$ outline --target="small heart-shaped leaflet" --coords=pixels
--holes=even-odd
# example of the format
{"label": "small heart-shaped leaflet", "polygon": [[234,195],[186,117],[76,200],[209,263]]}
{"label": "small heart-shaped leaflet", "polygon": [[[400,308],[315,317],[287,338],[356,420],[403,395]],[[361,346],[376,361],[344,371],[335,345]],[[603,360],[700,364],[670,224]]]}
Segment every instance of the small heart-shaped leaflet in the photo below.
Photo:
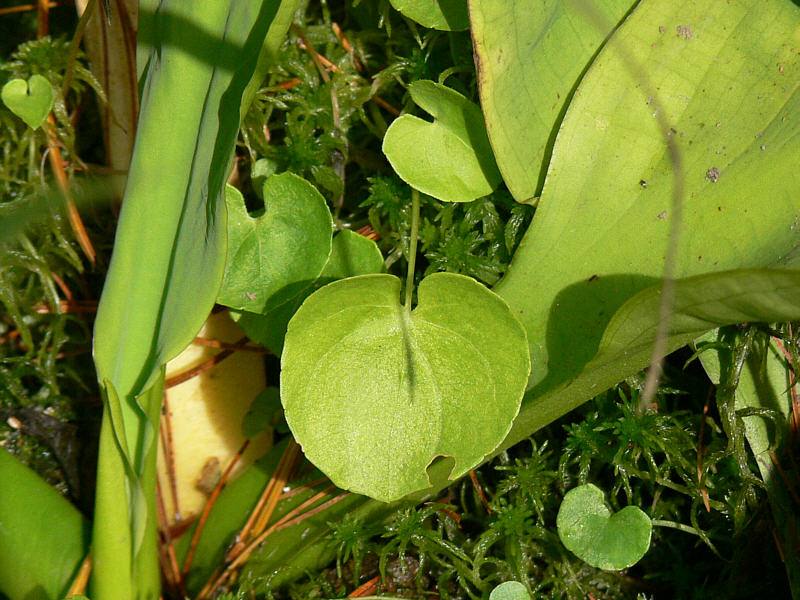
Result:
{"label": "small heart-shaped leaflet", "polygon": [[232,311],[233,318],[251,340],[263,345],[277,355],[281,353],[288,323],[305,298],[319,287],[336,280],[354,276],[385,272],[385,267],[383,257],[376,243],[372,240],[350,230],[343,230],[333,238],[330,256],[319,278],[310,286],[292,300],[265,314],[260,314],[244,311]]}
{"label": "small heart-shaped leaflet", "polygon": [[44,76],[36,74],[30,77],[27,82],[23,79],[12,79],[4,85],[0,94],[5,105],[17,116],[21,119],[32,129],[36,129],[44,122],[53,107],[55,97],[52,85]]}
{"label": "small heart-shaped leaflet", "polygon": [[397,174],[412,187],[439,200],[451,202],[467,202],[488,195],[499,185],[501,178],[487,135],[482,113],[478,106],[454,90],[432,81],[421,80],[411,83],[407,89],[416,104],[435,118],[430,122],[412,115],[403,115],[392,122],[385,135],[382,149]]}
{"label": "small heart-shaped leaflet", "polygon": [[469,18],[467,0],[391,0],[391,5],[405,16],[425,27],[447,31],[460,31],[469,28]]}
{"label": "small heart-shaped leaflet", "polygon": [[455,459],[450,478],[457,478],[478,464],[504,440],[519,409],[530,369],[525,331],[503,300],[473,279],[457,274],[437,273],[425,278],[418,287],[419,305],[410,313],[399,302],[401,283],[397,277],[385,274],[360,276],[331,283],[310,295],[289,323],[282,357],[281,396],[287,423],[309,459],[339,487],[388,502],[430,486],[426,470],[438,456]]}
{"label": "small heart-shaped leaflet", "polygon": [[501,584],[494,588],[490,595],[489,600],[531,600],[531,597],[524,585],[522,583],[515,581],[509,581]]}
{"label": "small heart-shaped leaflet", "polygon": [[613,515],[606,505],[603,491],[592,484],[585,484],[570,490],[564,497],[557,516],[557,527],[559,536],[565,547],[589,565],[606,570],[620,570],[630,567],[639,561],[649,549],[652,529],[652,520],[637,506],[627,506]]}
{"label": "small heart-shaped leaflet", "polygon": [[241,193],[229,185],[226,190],[226,202],[228,210],[228,252],[223,283],[217,301],[231,308],[264,314],[277,310],[304,292],[320,275],[329,257],[331,250],[332,219],[325,200],[312,184],[291,173],[270,176],[263,185],[264,213],[251,216],[247,211]]}

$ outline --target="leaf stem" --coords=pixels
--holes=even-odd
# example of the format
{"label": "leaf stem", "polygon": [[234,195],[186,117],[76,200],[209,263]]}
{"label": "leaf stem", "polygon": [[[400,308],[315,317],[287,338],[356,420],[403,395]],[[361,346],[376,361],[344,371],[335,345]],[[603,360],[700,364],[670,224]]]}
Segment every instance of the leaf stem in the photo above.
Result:
{"label": "leaf stem", "polygon": [[408,266],[406,282],[404,308],[410,314],[411,308],[414,284],[414,277],[417,249],[419,227],[420,203],[419,191],[412,187],[412,216],[408,259]]}

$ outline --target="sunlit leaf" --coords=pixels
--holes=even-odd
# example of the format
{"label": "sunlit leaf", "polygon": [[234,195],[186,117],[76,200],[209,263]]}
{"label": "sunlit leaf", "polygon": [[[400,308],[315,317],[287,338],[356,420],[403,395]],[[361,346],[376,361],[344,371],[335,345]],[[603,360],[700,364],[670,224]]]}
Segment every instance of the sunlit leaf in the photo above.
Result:
{"label": "sunlit leaf", "polygon": [[292,302],[319,277],[330,255],[332,220],[324,198],[310,183],[292,173],[270,176],[264,185],[265,208],[263,214],[249,215],[241,195],[235,188],[228,186],[226,193],[226,203],[228,207],[228,254],[223,282],[217,301],[232,308],[266,314]]}
{"label": "sunlit leaf", "polygon": [[383,258],[379,249],[374,241],[349,230],[343,230],[334,236],[329,259],[318,279],[304,289],[289,302],[282,304],[274,310],[261,314],[245,311],[235,311],[231,314],[250,339],[261,344],[272,351],[277,355],[281,353],[288,323],[305,298],[318,288],[337,279],[359,275],[379,273],[385,271]]}
{"label": "sunlit leaf", "polygon": [[418,290],[420,304],[409,314],[399,301],[400,280],[391,275],[371,275],[347,279],[325,286],[307,299],[290,323],[282,356],[281,395],[288,423],[308,458],[340,487],[388,501],[429,486],[426,469],[436,457],[451,457],[456,461],[450,477],[458,477],[480,462],[505,436],[518,409],[530,365],[525,348],[525,334],[505,304],[482,285],[465,276],[441,273],[424,278]]}
{"label": "sunlit leaf", "polygon": [[409,85],[409,93],[416,104],[435,118],[430,122],[412,115],[404,115],[395,120],[386,132],[382,150],[399,176],[411,186],[440,200],[454,202],[467,202],[489,194],[499,185],[501,178],[494,160],[479,107],[454,90],[431,81],[415,81]]}
{"label": "sunlit leaf", "polygon": [[53,107],[55,96],[52,86],[48,79],[41,75],[35,74],[27,81],[20,79],[12,79],[3,86],[0,95],[4,103],[12,112],[26,123],[32,130],[40,127]]}
{"label": "sunlit leaf", "polygon": [[487,129],[499,168],[509,189],[519,202],[531,199],[542,187],[554,139],[576,86],[607,37],[636,2],[628,0],[470,0],[471,33],[473,37],[481,102]]}

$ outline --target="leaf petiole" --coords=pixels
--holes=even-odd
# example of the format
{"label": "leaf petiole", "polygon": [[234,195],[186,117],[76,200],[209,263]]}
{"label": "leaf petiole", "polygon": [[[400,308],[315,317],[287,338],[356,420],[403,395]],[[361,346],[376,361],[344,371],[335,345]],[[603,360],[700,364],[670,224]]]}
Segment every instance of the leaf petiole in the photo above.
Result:
{"label": "leaf petiole", "polygon": [[405,292],[405,298],[404,307],[407,313],[411,313],[411,308],[414,285],[414,275],[416,258],[419,227],[420,207],[420,202],[419,191],[412,187],[412,215],[409,248],[409,252],[407,260],[408,264]]}

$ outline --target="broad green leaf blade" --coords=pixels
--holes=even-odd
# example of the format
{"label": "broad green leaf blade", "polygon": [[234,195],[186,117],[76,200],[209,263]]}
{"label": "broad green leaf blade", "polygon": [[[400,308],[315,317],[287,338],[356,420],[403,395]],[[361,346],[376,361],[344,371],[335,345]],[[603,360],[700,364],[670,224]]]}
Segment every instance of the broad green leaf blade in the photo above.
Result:
{"label": "broad green leaf blade", "polygon": [[391,5],[405,16],[428,28],[449,31],[459,31],[469,28],[467,0],[391,0]]}
{"label": "broad green leaf blade", "polygon": [[557,520],[558,535],[567,549],[592,566],[607,570],[620,570],[630,567],[640,560],[649,549],[652,530],[652,521],[638,506],[628,506],[613,514],[605,504],[604,492],[592,484],[585,484],[572,489],[565,496],[558,511]]}
{"label": "broad green leaf blade", "polygon": [[130,169],[111,262],[95,324],[95,360],[100,380],[110,379],[122,398],[134,396],[149,386],[161,365],[178,354],[193,338],[212,307],[222,280],[225,256],[225,208],[222,197],[241,116],[241,104],[265,57],[264,41],[274,28],[282,29],[294,2],[261,2],[234,4],[221,0],[204,3],[203,10],[174,1],[162,0],[151,29],[153,58],[144,82],[135,153]]}
{"label": "broad green leaf blade", "polygon": [[[766,487],[767,495],[775,525],[775,536],[783,549],[782,556],[789,580],[790,589],[800,591],[800,557],[795,550],[800,542],[800,523],[792,493],[773,460],[773,456],[783,463],[788,455],[792,418],[792,401],[790,370],[785,357],[774,340],[767,340],[763,336],[755,341],[744,365],[735,394],[735,405],[737,410],[753,408],[773,411],[774,419],[757,416],[743,417],[746,438]],[[713,348],[700,353],[699,357],[712,382],[719,384],[722,363],[732,364],[730,353]],[[703,336],[702,341],[713,342],[721,339],[722,332],[718,330]]]}
{"label": "broad green leaf blade", "polygon": [[452,457],[455,462],[451,477],[458,477],[480,462],[505,437],[518,410],[525,379],[530,369],[524,332],[505,304],[495,295],[471,278],[439,272],[423,280],[418,290],[419,304],[410,314],[400,304],[400,279],[389,275],[370,275],[347,279],[326,286],[309,297],[289,324],[282,360],[281,395],[288,424],[309,459],[339,486],[386,502],[430,486],[425,469],[438,457]]}
{"label": "broad green leaf blade", "polygon": [[[94,355],[99,380],[110,384],[101,437],[93,550],[96,565],[91,582],[93,600],[135,600],[159,597],[159,581],[154,502],[156,453],[155,446],[164,363],[175,356],[193,339],[212,307],[222,280],[225,255],[225,208],[222,197],[241,118],[265,72],[268,61],[290,23],[297,0],[234,3],[212,0],[198,8],[176,0],[149,0],[140,6],[140,67],[146,64],[135,149],[129,172],[112,257],[95,324]],[[112,395],[117,397],[118,419],[110,419]]]}
{"label": "broad green leaf blade", "polygon": [[499,168],[510,191],[520,203],[530,199],[541,190],[555,137],[576,86],[606,39],[631,8],[637,4],[636,0],[495,0],[470,0],[471,31],[474,45],[481,102],[489,136]]}
{"label": "broad green leaf blade", "polygon": [[[704,333],[720,326],[746,322],[778,322],[800,320],[800,270],[741,270],[697,276],[676,281],[674,306],[670,324],[667,350],[672,351],[689,343]],[[656,284],[632,297],[618,310],[607,327],[594,357],[577,377],[555,389],[538,394],[536,389],[528,391],[511,433],[501,447],[509,447],[630,375],[648,365],[658,325],[661,285]]]}
{"label": "broad green leaf blade", "polygon": [[265,213],[253,216],[249,215],[241,195],[236,189],[229,186],[226,193],[228,212],[228,255],[223,283],[216,301],[235,309],[266,314],[292,303],[319,277],[329,257],[331,250],[332,219],[325,200],[312,184],[296,175],[286,173],[268,178],[264,185]]}
{"label": "broad green leaf blade", "polygon": [[[610,317],[630,296],[655,283],[662,272],[673,213],[671,203],[674,169],[647,89],[655,90],[681,151],[684,182],[682,230],[674,273],[676,277],[779,264],[800,242],[796,222],[800,208],[800,146],[795,141],[800,133],[798,79],[800,54],[791,52],[786,42],[800,33],[800,8],[782,0],[741,0],[725,5],[713,0],[689,1],[653,0],[640,4],[607,44],[580,85],[559,133],[548,177],[535,218],[497,292],[514,308],[526,327],[536,368],[531,382],[540,394],[574,378],[592,357]],[[630,65],[635,60],[647,73],[650,84],[632,76]]]}
{"label": "broad green leaf blade", "polygon": [[419,107],[434,117],[434,121],[430,122],[411,115],[404,115],[395,120],[387,130],[383,143],[383,151],[397,174],[411,186],[440,200],[452,202],[467,202],[489,194],[499,185],[501,178],[493,157],[480,108],[457,92],[443,85],[428,81],[415,81],[409,85],[409,94]]}
{"label": "broad green leaf blade", "polygon": [[0,595],[8,596],[9,600],[60,600],[64,595],[83,558],[89,550],[89,525],[77,510],[45,481],[5,450],[0,448],[0,521]]}
{"label": "broad green leaf blade", "polygon": [[52,86],[48,79],[41,75],[35,74],[27,81],[20,79],[12,79],[3,86],[0,96],[5,105],[17,116],[21,119],[32,129],[37,129],[45,120],[53,107],[55,96]]}
{"label": "broad green leaf blade", "polygon": [[488,600],[531,600],[531,597],[526,588],[523,584],[517,581],[508,581],[499,585],[493,589]]}
{"label": "broad green leaf blade", "polygon": [[263,345],[278,356],[282,351],[287,327],[290,320],[303,301],[316,289],[335,280],[353,276],[380,273],[386,270],[380,249],[374,241],[349,230],[343,230],[334,237],[329,258],[319,278],[288,302],[265,314],[260,314],[244,311],[233,311],[232,316],[250,339]]}

